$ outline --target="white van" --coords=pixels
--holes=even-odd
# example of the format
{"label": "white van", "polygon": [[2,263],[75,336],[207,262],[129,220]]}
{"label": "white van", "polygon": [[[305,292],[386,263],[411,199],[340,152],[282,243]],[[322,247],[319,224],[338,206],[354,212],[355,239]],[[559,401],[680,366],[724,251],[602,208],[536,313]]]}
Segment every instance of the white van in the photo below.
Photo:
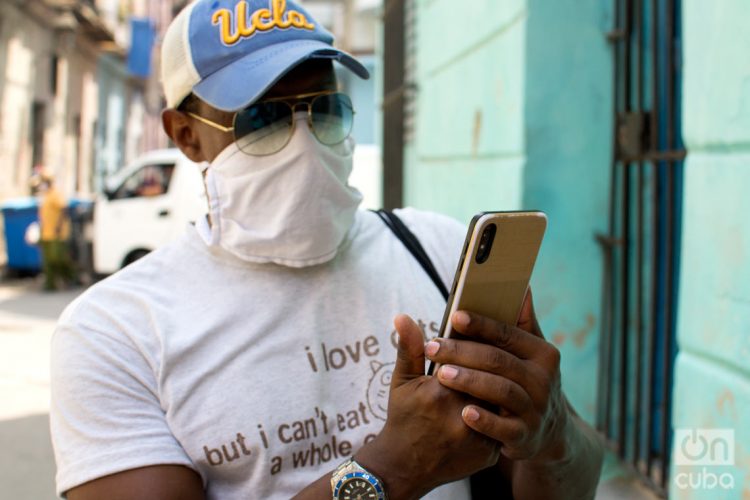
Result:
{"label": "white van", "polygon": [[196,221],[207,213],[207,201],[199,166],[191,161],[175,148],[150,152],[107,179],[104,193],[96,201],[93,226],[93,259],[94,271],[98,274],[111,274],[157,248],[173,240],[183,232],[187,223]]}

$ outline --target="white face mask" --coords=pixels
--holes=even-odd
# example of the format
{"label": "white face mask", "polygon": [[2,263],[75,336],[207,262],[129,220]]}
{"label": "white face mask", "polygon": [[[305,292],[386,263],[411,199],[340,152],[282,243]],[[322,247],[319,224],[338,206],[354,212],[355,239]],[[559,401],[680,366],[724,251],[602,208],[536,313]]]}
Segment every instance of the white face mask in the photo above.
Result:
{"label": "white face mask", "polygon": [[241,151],[235,142],[220,153],[208,169],[206,178],[212,227],[210,245],[217,245],[243,260],[256,263],[273,263],[296,268],[316,265],[332,260],[353,223],[362,195],[347,183],[352,170],[354,142],[351,138],[336,146],[324,146],[314,137],[306,121],[307,113],[298,113],[295,132],[289,142],[278,154],[261,157],[249,156]]}

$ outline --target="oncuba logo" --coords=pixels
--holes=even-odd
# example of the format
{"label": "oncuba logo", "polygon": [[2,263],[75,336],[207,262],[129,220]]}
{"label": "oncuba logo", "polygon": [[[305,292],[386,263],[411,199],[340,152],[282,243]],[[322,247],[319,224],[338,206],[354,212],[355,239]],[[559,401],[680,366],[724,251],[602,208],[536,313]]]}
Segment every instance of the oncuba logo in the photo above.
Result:
{"label": "oncuba logo", "polygon": [[673,482],[679,490],[734,490],[735,482],[733,467],[735,463],[735,434],[733,429],[714,429],[698,428],[696,429],[675,429],[674,439],[675,445],[673,460],[676,466]]}
{"label": "oncuba logo", "polygon": [[306,17],[303,13],[293,10],[287,11],[287,0],[271,0],[270,7],[256,10],[248,17],[248,2],[244,0],[237,3],[234,13],[228,9],[222,9],[215,12],[212,18],[212,23],[219,26],[221,39],[225,45],[231,46],[243,39],[252,37],[255,33],[269,31],[275,29],[287,29],[291,27],[313,31],[316,27]]}

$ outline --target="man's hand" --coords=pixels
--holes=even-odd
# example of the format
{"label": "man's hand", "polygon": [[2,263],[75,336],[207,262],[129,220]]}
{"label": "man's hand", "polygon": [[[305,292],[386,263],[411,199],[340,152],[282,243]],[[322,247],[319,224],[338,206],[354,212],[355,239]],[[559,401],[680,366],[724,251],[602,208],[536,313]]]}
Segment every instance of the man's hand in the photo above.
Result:
{"label": "man's hand", "polygon": [[512,460],[554,461],[564,458],[566,431],[570,414],[561,390],[560,373],[560,354],[556,347],[545,341],[535,317],[530,291],[523,306],[518,327],[501,324],[485,317],[466,312],[457,312],[452,318],[453,328],[468,340],[437,339],[428,343],[424,349],[430,359],[442,365],[436,377],[444,386],[469,395],[492,405],[492,410],[472,403],[463,410],[463,419],[469,427],[502,443],[502,454]]}
{"label": "man's hand", "polygon": [[376,439],[361,449],[356,456],[357,461],[384,480],[391,498],[395,499],[420,497],[439,485],[454,481],[496,464],[499,457],[499,443],[465,426],[461,412],[474,400],[461,393],[446,388],[434,377],[426,376],[423,338],[420,328],[408,316],[398,316],[394,322],[399,335],[398,357],[392,378],[387,420],[383,429]]}

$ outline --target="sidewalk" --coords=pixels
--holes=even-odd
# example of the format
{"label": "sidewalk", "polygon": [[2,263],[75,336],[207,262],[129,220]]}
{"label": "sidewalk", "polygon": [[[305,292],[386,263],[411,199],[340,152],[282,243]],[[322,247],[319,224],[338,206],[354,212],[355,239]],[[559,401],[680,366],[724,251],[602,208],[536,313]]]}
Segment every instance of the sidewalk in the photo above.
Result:
{"label": "sidewalk", "polygon": [[53,293],[42,293],[40,280],[27,279],[19,281],[0,282],[0,402],[0,484],[3,490],[1,497],[16,500],[44,500],[57,498],[54,492],[54,478],[55,468],[48,427],[49,399],[49,343],[58,316],[63,310],[82,290]]}
{"label": "sidewalk", "polygon": [[659,500],[660,498],[654,492],[647,488],[633,472],[619,463],[617,458],[613,453],[608,452],[605,457],[605,461],[599,486],[596,497],[597,500]]}

